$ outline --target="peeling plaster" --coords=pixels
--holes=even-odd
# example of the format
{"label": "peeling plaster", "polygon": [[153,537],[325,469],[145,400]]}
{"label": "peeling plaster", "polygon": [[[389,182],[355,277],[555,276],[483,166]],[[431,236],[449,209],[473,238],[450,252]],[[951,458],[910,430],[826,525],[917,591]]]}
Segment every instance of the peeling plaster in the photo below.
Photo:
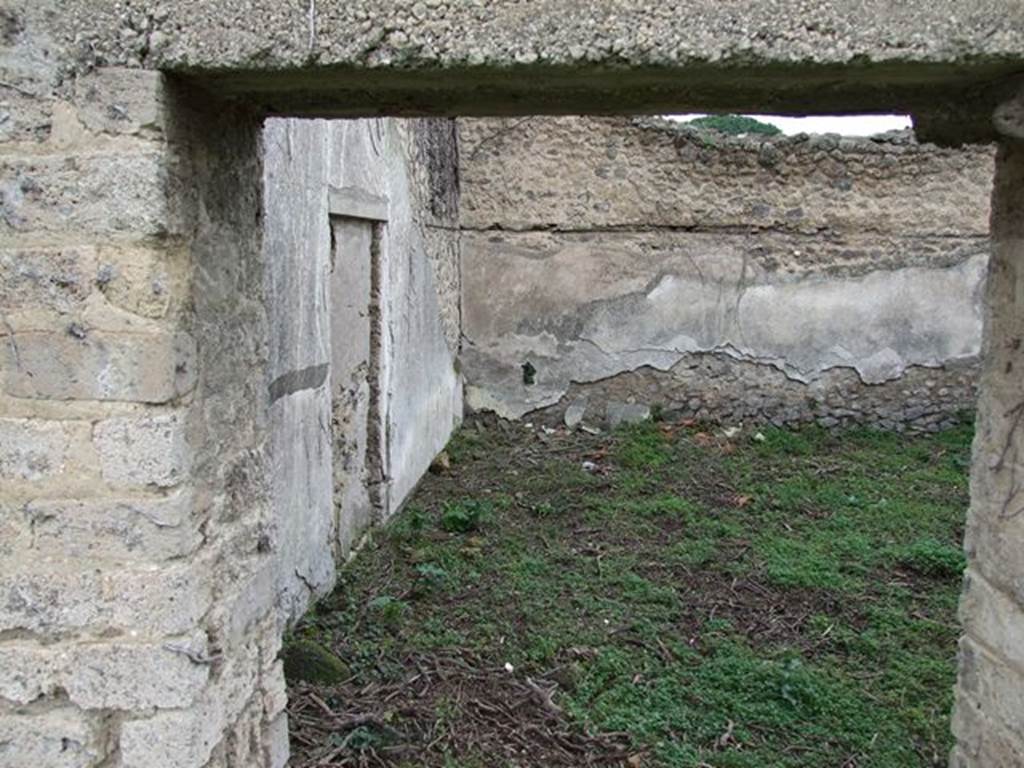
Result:
{"label": "peeling plaster", "polygon": [[[740,360],[773,366],[793,380],[811,384],[831,369],[853,368],[865,384],[878,384],[897,379],[911,366],[940,367],[949,362],[970,359],[979,355],[982,329],[981,304],[988,256],[979,255],[947,268],[911,267],[840,279],[818,277],[786,282],[771,281],[742,262],[731,273],[709,280],[707,264],[701,269],[694,259],[691,272],[662,274],[646,290],[574,305],[568,299],[554,317],[544,311],[550,306],[544,285],[560,285],[540,270],[526,292],[535,297],[516,311],[530,321],[514,323],[520,330],[530,326],[546,331],[502,333],[501,328],[513,320],[500,316],[483,334],[468,326],[464,362],[468,380],[467,405],[513,419],[559,401],[572,383],[593,382],[645,366],[667,371],[693,353],[719,352]],[[528,359],[538,369],[535,385],[524,385],[518,367]],[[516,270],[515,262],[505,254],[506,269]]]}

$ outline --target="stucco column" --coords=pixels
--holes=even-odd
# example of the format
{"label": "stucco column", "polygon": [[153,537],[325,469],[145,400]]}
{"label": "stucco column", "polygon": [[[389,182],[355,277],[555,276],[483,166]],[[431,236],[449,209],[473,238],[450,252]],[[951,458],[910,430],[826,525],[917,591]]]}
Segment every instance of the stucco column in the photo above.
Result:
{"label": "stucco column", "polygon": [[986,346],[973,459],[971,503],[966,536],[968,563],[960,614],[965,633],[960,645],[960,663],[953,728],[958,741],[951,760],[952,768],[998,768],[1024,765],[1024,120],[1024,101],[1018,99],[1002,105],[994,120],[1002,135],[997,161],[992,210],[992,250],[987,289]]}

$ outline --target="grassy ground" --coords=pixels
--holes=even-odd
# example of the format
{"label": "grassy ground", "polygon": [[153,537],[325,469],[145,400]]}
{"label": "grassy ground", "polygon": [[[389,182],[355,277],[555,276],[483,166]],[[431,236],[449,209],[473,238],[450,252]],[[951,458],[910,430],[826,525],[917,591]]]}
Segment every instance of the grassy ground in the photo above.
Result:
{"label": "grassy ground", "polygon": [[428,476],[406,509],[341,575],[339,588],[302,622],[295,636],[321,642],[346,662],[342,681],[324,687],[292,681],[293,746],[298,764],[478,767],[603,765],[737,768],[870,766],[879,768],[945,765],[957,629],[956,618],[971,428],[967,426],[929,438],[868,432],[768,431],[725,439],[692,426],[649,422],[608,435],[540,433],[519,426],[477,423],[465,427],[449,448],[451,469]]}

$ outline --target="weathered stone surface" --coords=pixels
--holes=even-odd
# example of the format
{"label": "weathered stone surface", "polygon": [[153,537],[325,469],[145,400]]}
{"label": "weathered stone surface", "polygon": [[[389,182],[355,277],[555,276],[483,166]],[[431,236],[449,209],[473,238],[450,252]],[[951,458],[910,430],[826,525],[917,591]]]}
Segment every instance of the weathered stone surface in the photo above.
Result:
{"label": "weathered stone surface", "polygon": [[[872,1],[854,17],[836,0],[795,8],[764,0],[745,3],[742,24],[737,24],[727,8],[704,0],[680,6],[653,6],[641,0],[629,0],[606,6],[535,3],[495,2],[484,5],[425,4],[416,8],[390,0],[319,3],[311,17],[305,8],[283,9],[271,2],[260,2],[250,9],[199,0],[171,10],[156,28],[178,31],[157,53],[163,61],[222,67],[260,64],[267,68],[303,61],[315,52],[321,64],[363,62],[380,66],[411,58],[423,66],[480,61],[504,66],[545,60],[559,63],[592,62],[606,58],[633,65],[724,60],[740,55],[765,62],[845,63],[860,55],[871,61],[949,61],[999,53],[1012,55],[1020,49],[1021,30],[1007,21],[1005,5],[993,2],[975,3],[971,15],[954,15],[954,8],[942,3],[907,2],[897,7]],[[113,2],[86,4],[71,2],[67,19],[79,23],[84,34],[94,33],[103,50],[130,58],[134,50],[131,29],[144,38],[147,31],[136,20],[116,14]],[[265,22],[258,31],[247,24],[249,13],[259,13]],[[331,33],[349,28],[352,40]],[[371,39],[383,44],[382,49],[369,50]]]}
{"label": "weathered stone surface", "polygon": [[[198,702],[190,709],[161,711],[150,717],[128,720],[122,725],[120,738],[121,760],[124,768],[149,768],[154,765],[170,768],[192,768],[205,765],[218,748],[228,747],[231,741],[243,735],[247,742],[260,744],[259,732],[265,724],[258,716],[254,731],[251,716],[254,709],[261,714],[260,702],[265,679],[279,672],[279,668],[266,669],[260,665],[259,636],[253,636],[241,648],[233,648],[220,663],[221,674],[208,687]],[[248,753],[246,762],[236,763],[226,760],[222,764],[234,766],[265,764],[266,755],[259,749],[260,754]]]}
{"label": "weathered stone surface", "polygon": [[192,565],[139,568],[120,568],[116,570],[71,570],[66,565],[55,567],[58,562],[35,558],[31,562],[7,569],[0,579],[0,630],[23,630],[51,637],[80,632],[130,632],[145,636],[181,635],[192,632],[209,607],[210,595],[209,574]]}
{"label": "weathered stone surface", "polygon": [[185,710],[160,712],[144,719],[129,720],[122,725],[120,740],[122,766],[126,768],[144,768],[158,764],[167,768],[192,768],[205,765],[214,748],[223,736],[224,721],[200,708]]}
{"label": "weathered stone surface", "polygon": [[138,246],[134,247],[101,247],[96,257],[97,267],[95,281],[106,298],[112,305],[147,318],[161,318],[180,306],[183,300],[186,283],[187,254],[180,248],[149,248]]}
{"label": "weathered stone surface", "polygon": [[64,473],[69,463],[69,455],[76,446],[81,446],[89,430],[89,424],[73,422],[59,422],[23,419],[0,419],[0,477],[11,480],[37,481]]}
{"label": "weathered stone surface", "polygon": [[[411,4],[389,0],[323,0],[312,5],[282,5],[266,0],[244,5],[198,0],[176,4],[157,16],[124,12],[115,0],[71,0],[45,22],[56,42],[71,47],[82,67],[95,61],[211,73],[205,84],[224,93],[244,94],[286,114],[374,115],[381,105],[406,114],[471,114],[580,113],[596,109],[629,113],[708,110],[752,112],[769,104],[778,111],[920,109],[956,116],[958,130],[992,131],[986,120],[995,101],[984,86],[1019,70],[1024,30],[1002,0],[975,0],[968,10],[949,2],[864,0],[854,13],[840,0],[795,6],[772,0],[747,1],[740,9],[708,1],[654,5],[642,0],[617,0],[613,3],[515,2]],[[256,29],[248,22],[255,16],[263,21]]]}
{"label": "weathered stone surface", "polygon": [[267,757],[266,764],[268,768],[285,768],[290,756],[290,752],[288,736],[288,724],[286,715],[282,713],[271,721],[264,734],[264,746]]}
{"label": "weathered stone surface", "polygon": [[188,491],[178,491],[164,498],[118,498],[87,501],[64,499],[30,501],[20,513],[31,530],[31,548],[42,554],[86,562],[101,561],[137,561],[160,562],[185,556],[195,551],[202,539],[192,515],[193,496]]}
{"label": "weathered stone surface", "polygon": [[977,704],[989,716],[1001,721],[1004,728],[1012,730],[1017,727],[1021,713],[1024,709],[1024,674],[1003,664],[993,655],[968,636],[961,639],[959,658],[960,665],[959,690]]}
{"label": "weathered stone surface", "polygon": [[52,698],[58,691],[64,692],[72,703],[84,709],[113,709],[126,710],[189,707],[206,684],[210,668],[205,638],[201,634],[189,637],[170,639],[155,645],[117,641],[70,645],[55,649],[22,642],[0,646],[0,698],[17,705],[28,704],[42,697]]}
{"label": "weathered stone surface", "polygon": [[5,392],[15,397],[66,400],[113,400],[152,403],[164,403],[184,395],[194,387],[196,374],[195,343],[188,335],[177,333],[109,333],[89,329],[72,322],[64,333],[30,332],[15,333],[4,338],[3,375]]}
{"label": "weathered stone surface", "polygon": [[110,419],[97,424],[94,429],[94,441],[99,457],[103,478],[112,485],[120,487],[153,485],[160,487],[169,487],[182,483],[190,466],[190,457],[184,431],[184,418],[181,413],[173,412],[159,415]]}
{"label": "weathered stone surface", "polygon": [[[459,315],[457,273],[450,267],[458,252],[452,202],[436,193],[436,178],[454,164],[455,143],[424,142],[434,131],[393,120],[332,123],[270,120],[265,135],[266,235],[263,242],[270,299],[270,379],[295,385],[281,388],[271,407],[271,452],[276,470],[272,479],[282,566],[278,601],[290,616],[305,610],[311,589],[324,591],[333,580],[335,558],[344,559],[376,518],[397,508],[446,441],[461,416],[461,386],[443,317]],[[369,223],[330,221],[327,186],[354,188],[387,201],[389,221],[378,229],[380,269],[376,281],[387,290],[377,298],[383,330],[375,382],[381,393],[377,409],[378,430],[390,435],[383,464],[387,482],[378,493],[381,509],[371,508],[365,482],[371,479],[365,459],[369,421],[371,246]],[[448,229],[427,237],[422,219],[445,223]],[[336,418],[344,432],[333,447],[327,426]],[[412,159],[427,154],[435,168],[418,168]],[[343,403],[345,392],[354,393],[361,407],[351,409]],[[325,377],[311,376],[330,361],[334,369]],[[331,500],[332,485],[351,491]],[[338,236],[348,226],[359,237]],[[348,450],[349,444],[362,444],[362,450]]]}
{"label": "weathered stone surface", "polygon": [[20,91],[20,86],[5,88],[0,97],[0,144],[19,142],[41,143],[49,138],[53,119],[53,102],[49,97],[49,84],[41,86],[30,84],[31,90]]}
{"label": "weathered stone surface", "polygon": [[15,768],[94,768],[106,755],[101,726],[94,719],[72,707],[60,707],[37,713],[11,710],[0,712],[0,763]]}
{"label": "weathered stone surface", "polygon": [[977,638],[996,651],[1008,662],[1024,669],[1024,611],[1020,602],[996,588],[977,572],[969,571],[965,578],[964,592],[960,604],[960,618],[965,631],[969,636]]}
{"label": "weathered stone surface", "polygon": [[[956,152],[912,143],[820,136],[768,140],[731,138],[661,125],[606,118],[534,118],[520,121],[459,120],[464,171],[462,179],[464,361],[470,406],[516,417],[564,398],[571,384],[596,383],[582,395],[606,391],[605,381],[643,367],[672,372],[679,386],[659,381],[655,387],[677,407],[717,421],[739,412],[760,416],[791,397],[792,382],[805,384],[806,398],[820,399],[822,383],[837,382],[839,369],[852,369],[865,386],[896,382],[912,367],[936,368],[975,360],[980,350],[982,289],[988,248],[986,239],[992,153],[988,147]],[[703,355],[736,360],[736,385],[697,380]],[[873,423],[915,423],[934,414],[893,405]],[[619,394],[642,404],[669,405],[645,392],[624,392],[619,380]],[[758,380],[758,404],[751,408],[739,380]],[[847,408],[848,413],[817,414],[836,423],[852,422],[862,409]],[[517,371],[528,360],[537,370],[535,383],[525,384]],[[739,371],[739,364],[774,367],[780,375]],[[968,397],[948,402],[945,418],[971,403]],[[782,421],[810,421],[805,403]],[[943,211],[944,201],[959,199],[954,216]]]}
{"label": "weathered stone surface", "polygon": [[57,235],[73,230],[86,235],[111,235],[129,233],[140,236],[159,236],[183,232],[184,222],[177,208],[179,200],[167,195],[166,190],[172,182],[167,169],[167,157],[162,151],[136,149],[132,151],[34,156],[0,156],[0,241],[10,241],[16,234]]}
{"label": "weathered stone surface", "polygon": [[952,763],[957,768],[1007,767],[1024,763],[1024,715],[1013,682],[1024,668],[1024,563],[1019,554],[1024,544],[1024,530],[1018,525],[1022,507],[1021,482],[1021,430],[1024,395],[1020,373],[1024,318],[1021,287],[1024,280],[1024,142],[1006,141],[999,149],[994,187],[992,229],[993,246],[986,300],[986,343],[973,458],[967,544],[968,566],[960,609],[961,621],[969,641],[964,643],[953,728],[958,740]]}
{"label": "weathered stone surface", "polygon": [[565,410],[563,418],[564,423],[568,428],[572,429],[579,425],[582,421],[586,412],[587,405],[585,401],[577,400],[569,405]]}
{"label": "weathered stone surface", "polygon": [[0,249],[0,305],[5,315],[28,309],[48,309],[60,314],[65,314],[79,307],[92,290],[95,276],[95,248],[70,246],[65,248],[41,249]]}
{"label": "weathered stone surface", "polygon": [[1024,763],[1024,751],[1020,744],[1019,733],[1005,728],[997,721],[987,716],[980,705],[969,697],[958,691],[953,713],[952,728],[957,740],[950,762],[950,768],[1016,768]]}
{"label": "weathered stone surface", "polygon": [[507,230],[562,230],[687,228],[702,231],[731,228],[811,235],[823,239],[870,233],[897,238],[905,246],[909,237],[956,235],[961,238],[987,236],[993,156],[990,146],[945,151],[934,146],[832,136],[760,137],[737,138],[697,131],[671,122],[637,122],[622,118],[534,118],[527,120],[458,120],[463,161],[461,226],[478,230],[498,225]]}
{"label": "weathered stone surface", "polygon": [[[935,366],[976,357],[981,347],[981,296],[986,258],[980,255],[951,268],[907,268],[842,279],[778,280],[742,260],[730,260],[717,251],[701,252],[681,246],[678,250],[652,253],[620,246],[614,237],[603,243],[569,242],[552,250],[533,250],[516,242],[522,236],[504,235],[499,243],[474,232],[464,235],[465,332],[468,343],[463,355],[472,404],[513,418],[562,398],[571,382],[595,381],[643,366],[667,370],[694,352],[721,352],[737,358],[775,366],[789,378],[810,384],[835,367],[852,367],[867,384],[898,379],[909,366]],[[535,385],[525,385],[517,370],[528,359],[538,371]]]}
{"label": "weathered stone surface", "polygon": [[156,72],[123,68],[104,68],[89,73],[75,81],[73,102],[77,110],[77,117],[88,130],[118,135],[129,134],[143,134],[158,138],[164,131],[168,117],[165,97],[166,87],[163,74]]}
{"label": "weathered stone surface", "polygon": [[958,424],[960,411],[969,411],[977,397],[978,364],[947,365],[944,369],[908,368],[897,383],[876,385],[865,384],[852,368],[831,369],[810,384],[795,381],[773,366],[754,361],[738,360],[726,354],[688,354],[666,372],[647,366],[592,383],[572,383],[558,404],[529,414],[534,423],[557,424],[583,397],[598,404],[631,399],[639,403],[659,406],[668,417],[726,425],[755,425],[796,426],[808,424],[840,428],[864,425],[886,430],[934,432]]}

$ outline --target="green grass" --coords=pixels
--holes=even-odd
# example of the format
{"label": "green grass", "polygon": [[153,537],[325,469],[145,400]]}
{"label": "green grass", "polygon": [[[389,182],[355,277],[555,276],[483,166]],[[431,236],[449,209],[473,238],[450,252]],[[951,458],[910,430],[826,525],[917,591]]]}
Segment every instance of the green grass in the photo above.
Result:
{"label": "green grass", "polygon": [[[560,682],[555,700],[577,727],[591,733],[625,732],[646,766],[674,768],[830,767],[846,764],[887,768],[944,765],[951,742],[948,724],[958,631],[955,616],[960,580],[971,425],[938,435],[911,437],[867,431],[765,430],[763,442],[741,434],[731,445],[699,439],[695,430],[648,423],[599,437],[557,436],[544,443],[522,428],[464,430],[453,442],[451,473],[428,477],[403,514],[342,572],[340,588],[303,622],[297,633],[331,645],[361,683],[400,678],[408,654],[466,650],[497,665],[512,664],[517,675],[552,676]],[[475,765],[480,756],[454,754],[424,765]],[[594,461],[601,471],[583,471],[583,460]]]}

